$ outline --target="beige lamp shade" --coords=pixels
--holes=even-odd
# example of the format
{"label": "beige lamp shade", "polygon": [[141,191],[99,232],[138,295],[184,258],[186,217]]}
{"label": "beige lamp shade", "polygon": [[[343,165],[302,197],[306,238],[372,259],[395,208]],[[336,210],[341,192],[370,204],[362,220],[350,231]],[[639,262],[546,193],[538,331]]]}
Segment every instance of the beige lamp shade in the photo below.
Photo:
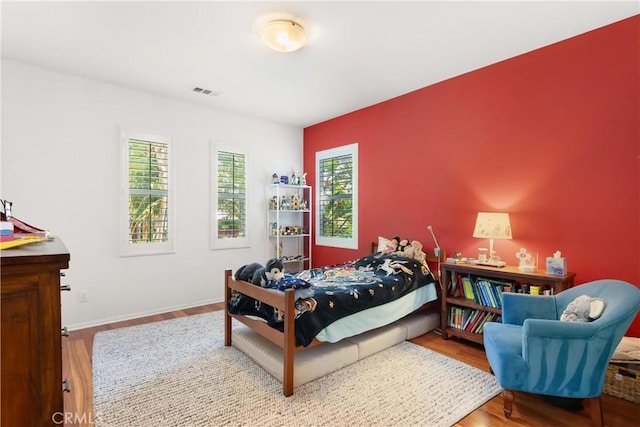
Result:
{"label": "beige lamp shade", "polygon": [[501,239],[512,239],[510,222],[508,213],[498,213],[478,212],[473,237],[478,238]]}
{"label": "beige lamp shade", "polygon": [[260,38],[270,47],[279,52],[287,53],[295,51],[303,47],[306,41],[306,34],[304,28],[298,23],[292,20],[284,19],[277,19],[266,22],[260,29]]}

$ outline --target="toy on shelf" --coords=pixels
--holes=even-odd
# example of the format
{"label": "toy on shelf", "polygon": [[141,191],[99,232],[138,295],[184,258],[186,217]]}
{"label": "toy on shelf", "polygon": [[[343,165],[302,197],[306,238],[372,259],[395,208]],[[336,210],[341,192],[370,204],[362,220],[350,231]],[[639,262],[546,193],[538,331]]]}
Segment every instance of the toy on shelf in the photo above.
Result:
{"label": "toy on shelf", "polygon": [[514,255],[518,258],[519,262],[519,267],[518,265],[519,270],[525,272],[530,273],[534,271],[537,266],[537,254],[534,255],[533,253],[529,252],[524,248],[520,248],[520,250]]}

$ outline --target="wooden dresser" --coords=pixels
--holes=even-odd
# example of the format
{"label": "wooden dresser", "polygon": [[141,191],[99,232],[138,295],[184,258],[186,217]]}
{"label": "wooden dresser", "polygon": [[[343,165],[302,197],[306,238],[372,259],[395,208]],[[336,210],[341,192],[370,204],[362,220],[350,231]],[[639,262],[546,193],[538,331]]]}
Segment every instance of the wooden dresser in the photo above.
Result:
{"label": "wooden dresser", "polygon": [[0,251],[1,267],[1,408],[0,418],[3,426],[48,426],[59,425],[63,417],[63,389],[68,384],[63,384],[62,373],[61,323],[60,270],[68,268],[70,255],[62,241],[57,238],[53,240],[30,244]]}

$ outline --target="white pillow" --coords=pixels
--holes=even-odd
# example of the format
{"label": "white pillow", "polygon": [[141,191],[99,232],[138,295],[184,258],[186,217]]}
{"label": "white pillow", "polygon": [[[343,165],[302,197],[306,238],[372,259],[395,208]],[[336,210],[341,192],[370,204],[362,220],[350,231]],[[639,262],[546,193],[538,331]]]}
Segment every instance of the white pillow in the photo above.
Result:
{"label": "white pillow", "polygon": [[397,243],[394,244],[394,240],[385,238],[386,237],[379,236],[378,239],[378,244],[377,251],[380,252],[391,252],[395,251],[397,247]]}

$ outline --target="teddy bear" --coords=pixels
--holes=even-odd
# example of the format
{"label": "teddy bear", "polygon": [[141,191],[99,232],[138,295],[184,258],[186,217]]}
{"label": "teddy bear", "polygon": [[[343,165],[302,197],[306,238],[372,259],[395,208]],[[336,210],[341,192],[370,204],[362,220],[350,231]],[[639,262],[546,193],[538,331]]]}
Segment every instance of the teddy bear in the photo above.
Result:
{"label": "teddy bear", "polygon": [[568,305],[561,315],[560,321],[577,322],[590,322],[600,317],[604,309],[605,305],[604,300],[586,295],[581,295],[568,304]]}
{"label": "teddy bear", "polygon": [[402,256],[415,259],[422,263],[426,261],[426,255],[422,249],[422,245],[419,241],[415,240],[411,241],[410,245],[405,248]]}

